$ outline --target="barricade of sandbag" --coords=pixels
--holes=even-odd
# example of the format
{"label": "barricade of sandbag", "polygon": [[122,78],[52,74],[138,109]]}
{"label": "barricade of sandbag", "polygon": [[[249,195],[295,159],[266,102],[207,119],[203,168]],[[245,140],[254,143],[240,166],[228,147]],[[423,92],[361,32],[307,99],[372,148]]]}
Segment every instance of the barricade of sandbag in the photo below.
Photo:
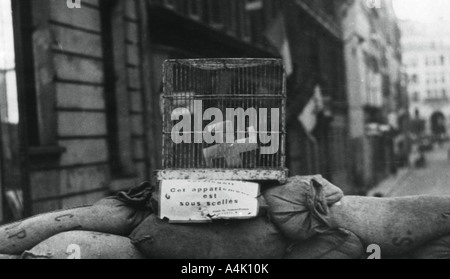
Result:
{"label": "barricade of sandbag", "polygon": [[[359,238],[350,232],[339,230],[331,230],[328,225],[322,230],[311,226],[315,219],[319,225],[321,221],[321,216],[314,215],[318,207],[325,206],[339,201],[344,196],[341,190],[324,179],[320,176],[300,177],[292,178],[287,185],[271,187],[263,195],[271,201],[271,205],[269,219],[264,208],[258,218],[250,220],[234,221],[218,221],[208,224],[171,224],[167,221],[158,219],[156,215],[150,216],[137,227],[130,236],[133,242],[139,250],[149,258],[168,259],[267,259],[300,258],[310,259],[323,258],[336,258],[341,259],[360,258],[364,252],[363,246]],[[292,227],[296,232],[283,234],[270,219],[276,218],[279,223],[285,223],[285,218],[293,218]],[[304,237],[312,240],[293,245],[291,244]],[[158,196],[155,192],[152,201],[158,203]],[[296,219],[299,213],[301,221]],[[312,237],[320,232],[324,233],[314,237]],[[153,208],[158,208],[157,203]]]}
{"label": "barricade of sandbag", "polygon": [[114,235],[95,232],[77,231],[72,231],[56,235],[44,241],[29,251],[23,252],[22,259],[143,259],[145,258],[136,248],[131,242],[129,238]]}
{"label": "barricade of sandbag", "polygon": [[[124,256],[130,258],[185,259],[329,259],[360,258],[364,252],[362,248],[372,244],[380,245],[384,257],[404,255],[418,248],[415,258],[447,258],[450,245],[450,237],[429,242],[439,236],[450,233],[448,205],[450,201],[449,197],[421,197],[390,199],[374,199],[362,197],[344,197],[341,190],[320,176],[291,178],[286,185],[271,187],[262,192],[269,206],[269,215],[262,209],[260,217],[250,220],[218,221],[208,224],[170,224],[164,220],[159,220],[155,214],[158,207],[157,198],[149,184],[144,184],[125,193],[121,193],[115,197],[104,199],[92,206],[44,214],[6,226],[0,227],[0,254],[10,255],[2,258],[14,258],[26,251],[23,258],[71,258],[75,257],[86,258],[114,258],[115,251],[128,251]],[[112,246],[104,245],[110,242]]]}
{"label": "barricade of sandbag", "polygon": [[151,204],[149,204],[152,190],[149,184],[142,184],[141,186],[133,189],[127,193],[119,193],[116,197],[106,198],[91,206],[82,207],[73,209],[49,213],[40,215],[8,225],[0,227],[0,254],[15,255],[20,255],[25,251],[31,249],[43,241],[53,236],[63,232],[74,231],[92,231],[111,234],[121,236],[128,236],[136,226],[140,224],[146,217],[152,213]]}
{"label": "barricade of sandbag", "polygon": [[419,248],[440,236],[450,234],[450,212],[449,208],[450,196],[425,196],[390,198],[375,198],[344,196],[341,190],[320,176],[312,177],[294,177],[289,179],[287,184],[273,187],[264,192],[264,196],[270,206],[269,210],[272,220],[279,230],[291,240],[304,241],[333,229],[345,229],[354,233],[360,238],[364,245],[378,244],[384,255],[392,257],[408,254]]}
{"label": "barricade of sandbag", "polygon": [[319,235],[315,236],[307,241],[296,244],[289,248],[288,252],[285,259],[361,259],[365,253],[364,247],[360,239],[354,234],[348,231],[342,230],[335,230],[337,231],[332,231]]}
{"label": "barricade of sandbag", "polygon": [[154,259],[280,259],[284,257],[289,242],[283,236],[267,218],[263,216],[251,220],[219,221],[207,224],[170,224],[164,220],[160,220],[156,215],[151,215],[138,226],[129,237],[136,246],[146,257]]}

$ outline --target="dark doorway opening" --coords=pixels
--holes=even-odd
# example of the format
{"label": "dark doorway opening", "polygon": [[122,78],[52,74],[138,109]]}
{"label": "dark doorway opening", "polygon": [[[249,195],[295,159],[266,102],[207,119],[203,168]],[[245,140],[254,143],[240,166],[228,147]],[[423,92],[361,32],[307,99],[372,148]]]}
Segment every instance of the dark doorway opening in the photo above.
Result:
{"label": "dark doorway opening", "polygon": [[446,118],[444,114],[442,112],[438,111],[439,112],[434,112],[431,117],[431,129],[434,140],[440,144],[445,140],[447,133],[446,122]]}
{"label": "dark doorway opening", "polygon": [[431,124],[432,132],[434,135],[445,134],[446,132],[446,119],[445,115],[441,112],[436,112],[432,114],[431,119]]}
{"label": "dark doorway opening", "polygon": [[[32,51],[31,47],[27,48],[29,30],[23,21],[29,21],[32,1],[17,1],[7,0],[0,3],[0,123],[0,223],[18,220],[30,215],[31,211],[29,180],[27,168],[27,146],[32,140],[27,141],[25,119],[23,112],[27,110],[27,103],[32,99],[29,88],[35,84],[29,81],[30,74],[27,62],[32,61],[26,50]],[[24,98],[23,92],[27,92],[27,99]]]}

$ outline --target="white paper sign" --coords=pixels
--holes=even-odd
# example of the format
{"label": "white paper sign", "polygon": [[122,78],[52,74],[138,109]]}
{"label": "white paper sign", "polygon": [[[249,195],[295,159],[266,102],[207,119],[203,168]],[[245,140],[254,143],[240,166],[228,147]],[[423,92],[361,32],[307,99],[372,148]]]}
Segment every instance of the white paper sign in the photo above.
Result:
{"label": "white paper sign", "polygon": [[162,219],[167,218],[170,222],[181,223],[209,222],[213,220],[228,219],[249,219],[258,216],[258,197],[260,193],[259,184],[246,182],[232,181],[205,181],[183,180],[168,180],[161,182],[160,211],[159,217]]}

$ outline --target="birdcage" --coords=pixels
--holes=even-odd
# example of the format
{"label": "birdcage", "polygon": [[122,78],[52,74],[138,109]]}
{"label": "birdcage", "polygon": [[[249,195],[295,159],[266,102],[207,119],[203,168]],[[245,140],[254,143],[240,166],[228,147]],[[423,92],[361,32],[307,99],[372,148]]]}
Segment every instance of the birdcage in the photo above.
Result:
{"label": "birdcage", "polygon": [[164,63],[163,123],[163,169],[158,172],[158,180],[185,179],[202,180],[206,179],[221,180],[241,180],[254,181],[275,180],[282,181],[286,179],[287,173],[285,166],[285,114],[286,98],[285,73],[282,61],[278,59],[197,59],[195,60],[169,60]]}

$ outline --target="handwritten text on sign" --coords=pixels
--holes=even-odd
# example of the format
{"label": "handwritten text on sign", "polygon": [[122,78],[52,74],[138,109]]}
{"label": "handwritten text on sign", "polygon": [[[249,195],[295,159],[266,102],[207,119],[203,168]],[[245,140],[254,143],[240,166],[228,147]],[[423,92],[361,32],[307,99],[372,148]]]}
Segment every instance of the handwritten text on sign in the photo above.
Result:
{"label": "handwritten text on sign", "polygon": [[183,180],[169,180],[161,182],[160,213],[160,219],[167,218],[172,222],[179,222],[183,223],[196,222],[207,222],[212,220],[227,219],[245,219],[257,217],[258,209],[259,184],[255,183],[232,181],[205,181]]}

